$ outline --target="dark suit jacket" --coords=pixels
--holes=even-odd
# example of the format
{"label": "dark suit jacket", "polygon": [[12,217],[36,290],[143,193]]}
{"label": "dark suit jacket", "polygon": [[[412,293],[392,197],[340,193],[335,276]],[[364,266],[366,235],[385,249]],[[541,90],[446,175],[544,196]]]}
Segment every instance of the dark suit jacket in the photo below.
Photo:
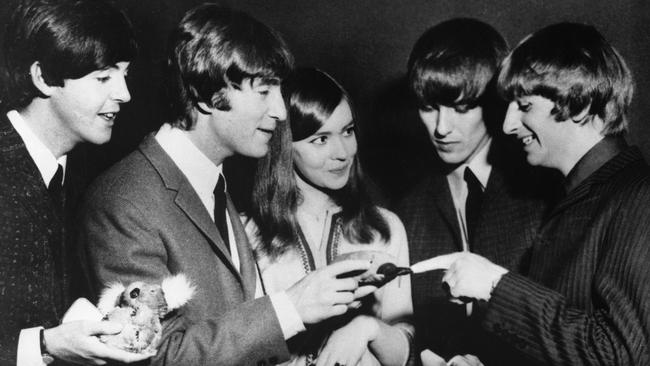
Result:
{"label": "dark suit jacket", "polygon": [[254,259],[236,209],[229,200],[228,211],[232,222],[241,262],[241,275],[232,264],[229,253],[207,211],[189,182],[152,136],[148,136],[138,149],[97,179],[89,190],[81,212],[80,241],[88,257],[90,275],[97,294],[110,281],[120,281],[126,284],[138,280],[159,283],[163,278],[172,274],[184,273],[198,287],[194,298],[173,317],[164,323],[163,342],[157,355],[153,360],[153,364],[182,365],[256,365],[273,364],[288,359],[288,352],[278,320],[268,297],[254,299],[255,281],[255,268]]}
{"label": "dark suit jacket", "polygon": [[65,182],[66,191],[64,211],[57,209],[49,195],[38,168],[26,149],[24,143],[3,112],[0,118],[0,309],[3,319],[0,335],[0,364],[15,364],[18,337],[21,329],[37,326],[52,327],[58,324],[66,308],[71,303],[71,297],[80,293],[76,286],[73,292],[71,284],[77,261],[69,257],[71,244],[65,240],[69,214],[76,201],[76,193],[80,191],[82,179],[75,174],[75,159],[69,153]]}
{"label": "dark suit jacket", "polygon": [[[493,141],[488,158],[492,165],[492,170],[488,180],[479,217],[475,229],[475,238],[470,245],[471,251],[511,270],[520,271],[525,268],[528,250],[531,246],[546,206],[555,189],[538,189],[546,178],[545,172],[528,168],[522,159],[506,150],[503,141]],[[441,289],[442,270],[412,276],[412,293],[415,317],[416,335],[416,348],[420,350],[428,348],[446,358],[459,354],[476,354],[487,365],[504,365],[510,362],[501,354],[499,341],[483,334],[477,321],[480,316],[480,308],[475,304],[472,318],[467,318],[465,306],[450,303],[447,294]],[[432,173],[401,201],[396,210],[405,226],[408,238],[410,259],[413,263],[439,255],[463,250],[461,234],[445,172],[442,166],[433,168]],[[518,355],[513,355],[511,364],[517,364]]]}
{"label": "dark suit jacket", "polygon": [[593,173],[568,194],[553,210],[545,223],[533,248],[528,279],[512,273],[504,276],[493,292],[484,320],[485,328],[536,359],[542,364],[555,365],[650,365],[650,170],[637,149],[624,147],[622,151]]}

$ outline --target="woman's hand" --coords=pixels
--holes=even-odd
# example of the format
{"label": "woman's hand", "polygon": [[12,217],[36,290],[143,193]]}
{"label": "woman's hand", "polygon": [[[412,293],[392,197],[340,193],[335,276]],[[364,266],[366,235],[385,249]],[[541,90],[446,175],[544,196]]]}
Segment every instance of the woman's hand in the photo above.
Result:
{"label": "woman's hand", "polygon": [[362,315],[356,317],[344,326],[336,330],[332,333],[318,356],[317,362],[316,366],[356,366],[365,352],[368,350],[368,344],[378,337],[379,325],[376,318]]}
{"label": "woman's hand", "polygon": [[463,355],[465,356],[458,355],[449,360],[447,364],[449,366],[484,366],[482,362],[476,356],[469,354]]}
{"label": "woman's hand", "polygon": [[431,351],[429,349],[425,349],[427,350],[422,351],[420,355],[422,365],[425,366],[447,366],[447,365],[444,359]]}

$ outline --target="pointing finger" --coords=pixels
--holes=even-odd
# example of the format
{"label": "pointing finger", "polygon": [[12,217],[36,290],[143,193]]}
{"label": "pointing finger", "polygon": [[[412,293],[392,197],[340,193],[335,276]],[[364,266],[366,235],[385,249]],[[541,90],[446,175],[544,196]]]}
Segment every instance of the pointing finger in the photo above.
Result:
{"label": "pointing finger", "polygon": [[420,273],[433,270],[440,269],[447,269],[461,256],[466,253],[460,252],[456,252],[458,253],[453,253],[434,257],[417,263],[411,266],[412,271],[415,273]]}

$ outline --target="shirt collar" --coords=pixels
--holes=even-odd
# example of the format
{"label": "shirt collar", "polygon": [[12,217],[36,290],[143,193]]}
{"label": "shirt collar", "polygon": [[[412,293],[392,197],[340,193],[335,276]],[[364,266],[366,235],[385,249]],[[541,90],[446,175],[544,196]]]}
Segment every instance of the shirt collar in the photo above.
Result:
{"label": "shirt collar", "polygon": [[610,136],[604,138],[591,148],[576,164],[570,171],[565,180],[565,192],[570,192],[593,173],[623,150],[627,145],[624,139],[620,137],[614,137]]}
{"label": "shirt collar", "polygon": [[463,184],[464,180],[464,172],[466,167],[470,168],[472,172],[477,178],[481,184],[484,191],[487,186],[492,167],[488,160],[488,153],[492,142],[491,138],[468,163],[462,164],[450,173],[449,174],[449,179],[459,184]]}
{"label": "shirt collar", "polygon": [[40,139],[36,135],[21,115],[16,110],[10,110],[7,114],[8,119],[23,141],[30,156],[36,165],[46,186],[48,186],[55,174],[60,164],[63,169],[63,177],[65,177],[65,172],[67,160],[67,155],[63,155],[58,160],[54,155]]}
{"label": "shirt collar", "polygon": [[186,177],[191,185],[197,193],[210,213],[213,209],[212,195],[219,177],[222,173],[223,168],[223,164],[216,165],[195,146],[189,138],[186,131],[180,129],[164,123],[155,136],[157,141]]}

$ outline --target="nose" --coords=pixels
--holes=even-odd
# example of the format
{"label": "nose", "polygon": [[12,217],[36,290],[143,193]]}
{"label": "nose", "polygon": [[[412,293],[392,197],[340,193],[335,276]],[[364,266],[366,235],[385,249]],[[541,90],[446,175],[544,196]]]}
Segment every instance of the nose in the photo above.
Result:
{"label": "nose", "polygon": [[126,81],[124,73],[119,75],[113,78],[115,82],[112,92],[112,99],[120,103],[125,103],[130,101],[131,97]]}
{"label": "nose", "polygon": [[502,129],[505,134],[516,134],[517,130],[522,126],[520,112],[517,103],[513,101],[509,105],[504,120]]}
{"label": "nose", "polygon": [[284,101],[282,97],[281,91],[279,86],[271,88],[269,98],[269,116],[277,120],[282,121],[286,120],[287,114],[286,107]]}
{"label": "nose", "polygon": [[435,132],[440,137],[444,137],[448,135],[452,130],[453,125],[452,120],[453,114],[454,112],[452,108],[444,106],[440,106],[438,111],[438,115]]}
{"label": "nose", "polygon": [[332,159],[337,160],[344,161],[352,157],[356,154],[357,146],[356,139],[352,136],[342,136],[334,137],[334,135],[331,139],[331,148],[330,155]]}

